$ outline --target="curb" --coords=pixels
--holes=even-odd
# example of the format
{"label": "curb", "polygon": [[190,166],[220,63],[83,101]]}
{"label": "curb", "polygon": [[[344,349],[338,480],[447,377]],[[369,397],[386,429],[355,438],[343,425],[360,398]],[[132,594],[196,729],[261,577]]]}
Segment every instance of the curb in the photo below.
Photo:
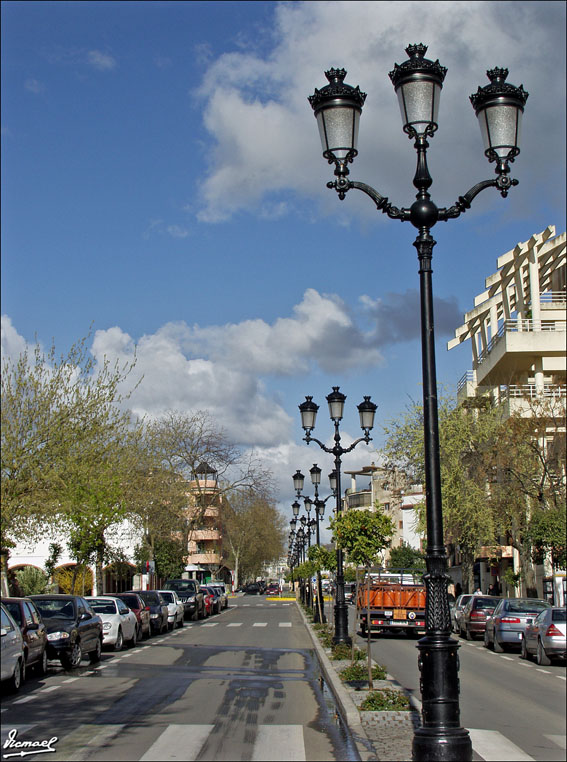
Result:
{"label": "curb", "polygon": [[321,669],[337,703],[344,724],[348,726],[349,731],[356,746],[361,762],[378,762],[378,757],[371,742],[364,731],[359,711],[340,680],[321,644],[309,625],[301,606],[297,602],[297,607],[312,641]]}

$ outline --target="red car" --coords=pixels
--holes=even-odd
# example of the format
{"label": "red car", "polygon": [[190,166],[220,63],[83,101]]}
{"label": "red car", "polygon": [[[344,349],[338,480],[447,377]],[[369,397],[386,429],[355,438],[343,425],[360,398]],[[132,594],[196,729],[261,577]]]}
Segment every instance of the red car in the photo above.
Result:
{"label": "red car", "polygon": [[200,590],[204,596],[205,607],[206,611],[206,617],[210,616],[214,613],[215,597],[206,587],[202,586],[201,585]]}
{"label": "red car", "polygon": [[113,594],[113,597],[119,598],[135,614],[138,621],[137,640],[139,641],[143,638],[147,639],[151,636],[150,613],[150,609],[141,598],[140,596],[133,592],[131,593],[119,593]]}

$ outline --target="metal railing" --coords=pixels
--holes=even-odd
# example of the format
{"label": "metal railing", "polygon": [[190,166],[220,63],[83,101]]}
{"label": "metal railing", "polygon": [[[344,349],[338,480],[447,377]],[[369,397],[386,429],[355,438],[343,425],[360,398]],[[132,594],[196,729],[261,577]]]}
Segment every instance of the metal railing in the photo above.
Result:
{"label": "metal railing", "polygon": [[511,385],[500,387],[499,392],[501,398],[512,398],[535,399],[548,398],[557,399],[567,397],[567,386],[555,384],[544,384],[542,388],[538,389],[535,384],[525,384],[521,385]]}
{"label": "metal railing", "polygon": [[478,365],[484,360],[504,335],[508,333],[518,333],[549,332],[565,332],[567,329],[567,321],[555,320],[538,320],[526,319],[522,320],[518,319],[510,319],[503,322],[497,333],[489,342],[484,350],[478,356]]}
{"label": "metal railing", "polygon": [[372,493],[369,491],[361,491],[346,495],[346,500],[348,508],[356,508],[370,506],[372,502]]}
{"label": "metal railing", "polygon": [[543,305],[556,304],[563,305],[567,304],[567,293],[564,291],[548,291],[540,294],[540,304]]}
{"label": "metal railing", "polygon": [[465,387],[467,383],[474,383],[474,370],[467,370],[459,380],[457,383],[457,394]]}

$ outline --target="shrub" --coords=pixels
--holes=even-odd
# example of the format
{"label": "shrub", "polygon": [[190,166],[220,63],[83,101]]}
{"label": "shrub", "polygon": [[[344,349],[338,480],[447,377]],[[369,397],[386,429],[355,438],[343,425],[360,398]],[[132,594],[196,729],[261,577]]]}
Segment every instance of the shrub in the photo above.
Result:
{"label": "shrub", "polygon": [[404,694],[399,691],[388,689],[376,691],[370,692],[367,697],[360,706],[360,710],[373,711],[410,711],[410,705],[409,700]]}
{"label": "shrub", "polygon": [[19,588],[22,596],[46,593],[48,582],[47,575],[41,570],[35,567],[29,566],[15,572]]}
{"label": "shrub", "polygon": [[[350,660],[352,657],[352,649],[350,645],[340,643],[332,647],[332,651],[331,658],[334,660]],[[355,647],[354,652],[354,660],[357,661],[365,658],[366,656],[365,652]]]}
{"label": "shrub", "polygon": [[[340,672],[340,677],[342,681],[367,681],[368,677],[368,670],[367,666],[360,663],[356,663],[347,667]],[[380,665],[374,665],[372,669],[372,676],[373,680],[382,680],[386,679],[387,674],[385,669]]]}

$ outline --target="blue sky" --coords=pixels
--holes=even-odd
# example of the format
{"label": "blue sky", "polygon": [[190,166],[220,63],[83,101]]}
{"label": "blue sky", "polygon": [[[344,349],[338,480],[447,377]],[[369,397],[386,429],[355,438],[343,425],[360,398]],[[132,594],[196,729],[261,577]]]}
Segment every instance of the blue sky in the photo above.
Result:
{"label": "blue sky", "polygon": [[[169,409],[209,409],[232,438],[257,451],[273,470],[282,506],[292,501],[291,473],[316,463],[330,471],[329,457],[302,443],[297,406],[308,393],[322,406],[315,435],[327,440],[331,433],[324,397],[337,384],[348,395],[345,440],[358,435],[356,405],[366,393],[379,405],[374,442],[384,441],[380,423],[399,415],[409,401],[421,397],[417,261],[413,227],[380,217],[367,197],[352,191],[342,203],[325,185],[333,171],[322,158],[317,128],[306,96],[326,83],[323,72],[332,66],[347,68],[347,81],[368,93],[361,120],[359,152],[350,177],[371,184],[398,206],[412,204],[415,152],[404,133],[388,71],[405,60],[407,43],[423,42],[448,70],[442,96],[438,130],[429,153],[433,200],[444,207],[494,171],[483,156],[480,130],[467,96],[488,82],[484,71],[497,65],[510,68],[509,81],[528,90],[521,153],[511,170],[520,183],[505,200],[494,190],[485,191],[462,218],[435,227],[434,278],[439,383],[451,387],[471,364],[469,345],[447,352],[446,344],[501,254],[550,225],[565,230],[565,4],[557,2],[48,2],[5,1],[2,5],[2,341],[3,353],[13,355],[34,338],[63,352],[93,326],[92,350],[96,357],[131,357],[137,345],[137,368],[145,377],[132,401],[135,411],[152,416]],[[347,459],[346,467],[364,466],[377,456],[362,445]]]}

